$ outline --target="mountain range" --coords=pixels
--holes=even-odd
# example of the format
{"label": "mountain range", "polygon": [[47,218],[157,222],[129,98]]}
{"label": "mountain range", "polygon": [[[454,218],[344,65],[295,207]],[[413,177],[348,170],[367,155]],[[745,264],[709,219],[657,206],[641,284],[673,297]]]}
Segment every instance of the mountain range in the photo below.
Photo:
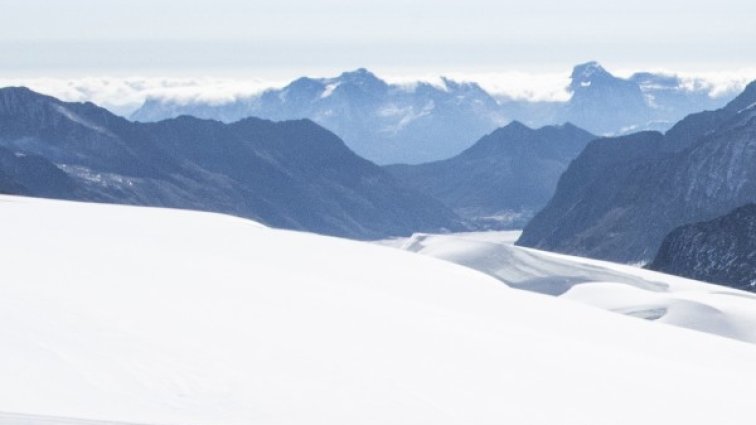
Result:
{"label": "mountain range", "polygon": [[358,154],[379,164],[407,163],[414,164],[447,159],[462,152],[483,136],[514,119],[532,127],[570,122],[594,134],[613,135],[646,129],[665,130],[689,113],[721,107],[732,98],[727,95],[712,97],[707,87],[692,87],[676,76],[643,72],[625,79],[614,76],[596,62],[589,62],[573,68],[570,85],[564,89],[572,95],[568,101],[552,102],[537,102],[496,96],[472,82],[459,82],[443,77],[440,85],[423,82],[412,84],[388,84],[364,68],[329,78],[300,78],[283,87],[221,103],[198,100],[181,100],[166,98],[148,98],[142,106],[131,115],[131,119],[147,122],[185,115],[231,122],[250,116],[276,120],[308,118],[336,133]]}
{"label": "mountain range", "polygon": [[384,167],[399,180],[409,186],[441,201],[477,228],[522,228],[532,216],[546,204],[553,194],[559,177],[569,164],[595,136],[571,124],[531,129],[516,120],[484,137],[460,154],[449,159],[418,165],[394,165]]}
{"label": "mountain range", "polygon": [[92,201],[194,209],[228,213],[255,219],[272,226],[357,238],[373,238],[406,234],[421,230],[438,231],[462,229],[457,216],[438,201],[404,187],[385,171],[350,151],[336,135],[308,120],[277,122],[248,118],[229,124],[186,116],[149,124],[130,122],[90,103],[68,103],[21,88],[3,88],[0,92],[0,188],[9,193]]}
{"label": "mountain range", "polygon": [[363,68],[352,72],[346,72],[335,78],[300,78],[281,89],[271,89],[258,95],[223,104],[212,104],[200,102],[178,102],[162,99],[148,99],[143,106],[131,115],[131,119],[139,121],[153,121],[184,115],[216,119],[229,122],[252,116],[275,120],[283,120],[308,118],[338,134],[358,155],[379,163],[408,162],[421,162],[429,159],[442,159],[457,154],[478,137],[507,122],[506,118],[498,109],[496,100],[474,83],[460,83],[447,79],[443,80],[444,87],[437,87],[428,83],[419,83],[412,86],[390,85]]}
{"label": "mountain range", "polygon": [[713,282],[749,291],[756,291],[756,204],[749,204],[713,220],[681,226],[670,233],[664,240],[653,262],[649,265],[650,269],[706,281]]}
{"label": "mountain range", "polygon": [[593,141],[571,164],[560,179],[554,196],[525,228],[518,245],[623,262],[648,262],[654,258],[665,236],[678,226],[712,219],[748,203],[756,202],[756,85],[755,81],[724,108],[690,115],[677,124],[665,134],[657,132],[642,132],[618,138],[604,138]]}

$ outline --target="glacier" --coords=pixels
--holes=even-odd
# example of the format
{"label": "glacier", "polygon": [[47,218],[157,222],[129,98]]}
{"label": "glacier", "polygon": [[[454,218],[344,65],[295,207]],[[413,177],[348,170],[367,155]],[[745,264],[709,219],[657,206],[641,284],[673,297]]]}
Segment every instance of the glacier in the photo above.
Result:
{"label": "glacier", "polygon": [[212,213],[0,196],[0,256],[3,260],[0,295],[0,420],[20,418],[28,423],[90,423],[100,421],[166,425],[317,424],[572,424],[705,423],[752,424],[756,381],[756,346],[737,340],[617,314],[557,297],[512,288],[490,275],[440,259],[375,244],[270,228],[248,220]]}

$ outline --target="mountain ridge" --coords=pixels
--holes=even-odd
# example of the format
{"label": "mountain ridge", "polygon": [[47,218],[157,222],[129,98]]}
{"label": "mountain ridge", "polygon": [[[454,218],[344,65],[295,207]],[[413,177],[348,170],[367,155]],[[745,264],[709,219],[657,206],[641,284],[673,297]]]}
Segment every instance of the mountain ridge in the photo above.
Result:
{"label": "mountain ridge", "polygon": [[[743,109],[733,112],[733,106],[714,111],[694,114],[681,121],[667,133],[640,133],[622,138],[597,139],[575,160],[560,179],[555,195],[546,207],[526,227],[518,244],[550,250],[622,262],[648,262],[655,255],[664,237],[673,229],[683,224],[711,219],[745,203],[756,201],[756,147],[756,118],[753,110]],[[737,105],[750,100],[753,93],[750,88],[729,105]]]}
{"label": "mountain ridge", "polygon": [[570,122],[597,135],[612,135],[647,129],[665,130],[689,113],[722,107],[730,97],[712,98],[704,88],[688,88],[681,78],[649,73],[639,73],[627,79],[614,76],[595,61],[575,66],[567,89],[572,97],[565,102],[531,102],[499,97],[488,92],[475,82],[459,82],[442,76],[439,84],[416,82],[412,84],[389,84],[365,68],[344,72],[337,76],[321,78],[301,77],[279,89],[268,89],[259,94],[246,96],[225,103],[213,104],[200,101],[175,101],[170,99],[150,98],[130,117],[139,121],[150,121],[183,114],[215,118],[225,122],[232,122],[246,116],[257,116],[276,120],[309,118],[340,136],[358,154],[381,165],[400,163],[417,164],[446,159],[463,151],[483,136],[513,120],[518,120],[533,128]]}
{"label": "mountain ridge", "polygon": [[483,137],[460,154],[445,160],[416,165],[393,165],[384,167],[402,182],[443,202],[458,214],[472,223],[473,227],[494,228],[518,228],[525,224],[537,210],[544,206],[553,193],[560,174],[567,166],[595,136],[569,123],[558,126],[548,126],[533,130],[516,120]]}
{"label": "mountain ridge", "polygon": [[60,197],[82,200],[186,208],[222,212],[253,218],[274,226],[358,238],[376,238],[394,234],[409,234],[422,228],[440,230],[462,229],[457,217],[437,201],[404,188],[389,175],[374,164],[354,154],[337,136],[309,120],[281,122],[249,118],[230,124],[187,116],[151,123],[132,123],[90,103],[68,103],[24,89],[0,89],[0,145],[11,151],[44,158],[76,182],[77,191]]}
{"label": "mountain ridge", "polygon": [[648,268],[657,271],[725,285],[739,289],[756,292],[756,203],[750,203],[712,220],[684,225],[675,229],[665,237],[655,258]]}

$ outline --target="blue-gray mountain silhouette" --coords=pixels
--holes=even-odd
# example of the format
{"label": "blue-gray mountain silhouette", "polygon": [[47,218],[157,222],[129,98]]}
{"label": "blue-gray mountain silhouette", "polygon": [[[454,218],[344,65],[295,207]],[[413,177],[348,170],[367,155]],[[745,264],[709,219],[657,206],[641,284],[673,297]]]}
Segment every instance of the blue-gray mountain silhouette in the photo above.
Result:
{"label": "blue-gray mountain silhouette", "polygon": [[664,240],[658,253],[649,268],[655,270],[710,282],[722,284],[740,289],[756,292],[756,204],[748,204],[714,220],[681,226],[670,233]]}
{"label": "blue-gray mountain silhouette", "polygon": [[496,100],[474,83],[459,83],[444,79],[444,88],[425,83],[419,83],[411,87],[387,84],[365,69],[361,69],[351,72],[346,72],[335,78],[300,78],[281,89],[271,89],[259,95],[224,104],[216,105],[200,102],[181,103],[149,98],[144,105],[131,116],[137,121],[152,121],[184,114],[230,122],[251,116],[277,120],[308,118],[336,133],[359,155],[379,163],[404,162],[420,162],[429,159],[442,159],[457,154],[477,138],[507,121],[498,109]]}
{"label": "blue-gray mountain silhouette", "polygon": [[545,127],[535,130],[515,121],[484,137],[462,153],[450,159],[418,165],[394,165],[384,167],[402,182],[443,202],[478,228],[521,228],[539,210],[546,204],[553,194],[559,177],[569,164],[595,136],[570,124]]}
{"label": "blue-gray mountain silhouette", "polygon": [[[438,231],[460,229],[458,218],[438,201],[403,187],[383,169],[351,152],[337,136],[308,120],[278,122],[249,118],[230,124],[184,116],[151,124],[132,123],[90,103],[68,103],[21,88],[0,88],[0,166],[7,181],[6,192],[93,201],[196,209],[221,212],[252,218],[273,226],[357,238],[376,238],[422,231]],[[25,165],[36,160],[34,171]]]}
{"label": "blue-gray mountain silhouette", "polygon": [[525,228],[517,244],[585,256],[628,262],[646,262],[653,259],[664,237],[675,228],[684,224],[709,220],[724,214],[737,207],[756,200],[756,82],[749,85],[741,95],[720,110],[694,114],[684,119],[664,135],[657,132],[643,132],[623,137],[601,139],[591,142],[560,178],[555,195]]}
{"label": "blue-gray mountain silhouette", "polygon": [[731,97],[712,98],[706,88],[690,89],[677,77],[642,72],[626,79],[613,76],[595,61],[575,66],[568,89],[573,95],[567,102],[534,102],[493,96],[474,83],[462,83],[443,78],[441,86],[424,83],[409,85],[388,84],[363,68],[332,78],[301,78],[280,89],[271,89],[259,94],[219,104],[203,101],[180,101],[158,98],[150,98],[130,118],[140,121],[152,121],[185,115],[231,122],[250,116],[279,120],[308,118],[336,133],[358,154],[380,164],[406,163],[414,164],[446,159],[458,154],[472,145],[483,136],[512,120],[518,120],[533,128],[570,122],[595,134],[613,135],[646,129],[665,130],[689,113],[722,107]]}

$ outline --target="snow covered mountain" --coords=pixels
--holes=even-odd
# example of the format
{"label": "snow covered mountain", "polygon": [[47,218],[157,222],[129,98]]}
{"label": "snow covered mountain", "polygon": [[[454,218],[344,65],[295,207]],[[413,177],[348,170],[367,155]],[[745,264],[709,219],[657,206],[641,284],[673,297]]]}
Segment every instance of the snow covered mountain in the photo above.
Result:
{"label": "snow covered mountain", "polygon": [[474,224],[475,228],[522,228],[532,216],[546,204],[553,194],[559,177],[569,164],[595,136],[570,124],[531,129],[516,121],[484,137],[459,155],[446,160],[417,165],[392,165],[384,168],[405,184],[442,201],[459,215]]}
{"label": "snow covered mountain", "polygon": [[710,221],[685,225],[676,229],[665,238],[655,259],[649,266],[650,269],[730,286],[745,290],[756,291],[756,204],[750,204],[739,208],[723,216]]}
{"label": "snow covered mountain", "polygon": [[700,82],[688,81],[675,75],[645,72],[638,72],[627,78],[621,78],[612,74],[596,62],[592,61],[575,66],[572,71],[568,88],[572,98],[565,102],[545,102],[529,105],[500,99],[509,115],[532,126],[538,126],[566,122],[570,122],[595,134],[611,136],[646,130],[666,130],[687,115],[695,112],[720,108],[733,98],[737,93],[724,94],[713,96],[709,88]]}
{"label": "snow covered mountain", "polygon": [[439,202],[403,187],[378,166],[357,156],[335,135],[310,121],[304,120],[275,123],[251,117],[231,124],[185,117],[147,124],[130,122],[90,103],[68,103],[21,88],[0,88],[0,146],[13,153],[0,153],[0,172],[26,176],[16,182],[32,190],[13,189],[8,191],[15,193],[83,200],[196,209],[228,213],[253,218],[273,226],[360,238],[374,238],[411,233],[420,229],[460,229],[458,218]]}
{"label": "snow covered mountain", "polygon": [[751,425],[756,384],[756,345],[614,314],[566,300],[513,289],[480,272],[432,258],[365,243],[268,228],[243,219],[209,213],[64,202],[0,196],[0,258],[4,258],[0,291],[0,411],[34,416],[0,414],[23,423],[96,424],[67,418],[168,425],[315,424],[556,424],[720,423]]}
{"label": "snow covered mountain", "polygon": [[756,201],[756,81],[737,98],[720,110],[694,114],[683,120],[664,135],[656,132],[644,132],[618,138],[599,139],[591,142],[560,178],[555,195],[549,203],[526,227],[518,244],[541,249],[625,262],[647,262],[653,259],[666,235],[680,225],[712,219],[745,204]]}
{"label": "snow covered mountain", "polygon": [[653,113],[645,98],[640,86],[636,82],[615,77],[596,62],[590,62],[576,66],[573,70],[569,89],[574,94],[561,113],[563,117],[579,126],[589,128],[597,134],[621,133],[648,126],[653,119]]}
{"label": "snow covered mountain", "polygon": [[540,102],[495,96],[474,83],[463,83],[442,77],[441,85],[419,82],[407,85],[389,84],[363,68],[331,78],[301,78],[280,89],[270,89],[258,95],[248,96],[225,102],[163,98],[149,98],[130,118],[140,121],[155,121],[185,114],[231,122],[250,116],[278,120],[308,118],[336,133],[358,154],[380,164],[406,163],[414,164],[447,159],[470,147],[475,141],[511,120],[518,120],[533,128],[570,122],[595,134],[617,134],[646,129],[666,129],[689,113],[721,107],[731,99],[730,95],[712,96],[708,87],[689,87],[680,77],[650,73],[639,73],[626,80],[613,76],[595,61],[575,66],[567,89],[572,96],[568,101]]}
{"label": "snow covered mountain", "polygon": [[162,99],[150,99],[130,117],[138,121],[154,121],[184,114],[230,122],[251,116],[275,120],[309,118],[339,135],[357,154],[378,163],[415,162],[447,158],[458,153],[482,135],[507,122],[506,118],[499,112],[497,101],[475,83],[460,83],[445,78],[441,87],[422,82],[409,86],[388,84],[364,68],[332,78],[300,78],[281,89],[271,89],[258,96],[243,98],[233,102],[216,105],[200,102],[185,102]]}

